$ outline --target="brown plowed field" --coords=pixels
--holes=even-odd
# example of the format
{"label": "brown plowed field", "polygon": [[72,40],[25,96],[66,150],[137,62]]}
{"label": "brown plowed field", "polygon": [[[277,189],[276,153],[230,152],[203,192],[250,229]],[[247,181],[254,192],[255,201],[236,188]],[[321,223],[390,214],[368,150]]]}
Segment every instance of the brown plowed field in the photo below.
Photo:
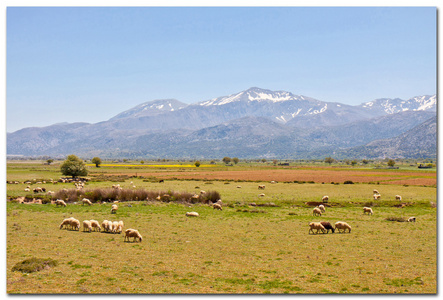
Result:
{"label": "brown plowed field", "polygon": [[342,183],[349,180],[358,183],[380,182],[385,184],[412,185],[424,185],[429,186],[436,185],[436,173],[432,172],[385,170],[345,170],[330,168],[310,168],[308,169],[284,169],[254,170],[222,171],[200,171],[178,172],[170,171],[146,173],[137,172],[138,175],[147,176],[154,176],[161,179],[175,178],[182,179],[222,180],[270,181],[286,182],[301,181],[313,181],[317,183],[332,183],[330,182]]}

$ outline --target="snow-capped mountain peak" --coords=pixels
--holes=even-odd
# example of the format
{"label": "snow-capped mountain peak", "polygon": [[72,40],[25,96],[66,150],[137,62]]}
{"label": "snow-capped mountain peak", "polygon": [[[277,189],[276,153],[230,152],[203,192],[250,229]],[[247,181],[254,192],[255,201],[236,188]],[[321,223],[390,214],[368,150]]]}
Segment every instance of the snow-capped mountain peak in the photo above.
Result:
{"label": "snow-capped mountain peak", "polygon": [[379,99],[361,104],[360,106],[366,109],[371,110],[383,111],[384,113],[391,114],[398,113],[398,112],[411,110],[412,111],[420,111],[429,110],[433,111],[436,110],[437,99],[435,95],[427,95],[423,96],[418,96],[411,98],[407,100],[403,100],[398,98],[393,99],[385,98]]}
{"label": "snow-capped mountain peak", "polygon": [[218,105],[223,105],[235,102],[239,102],[242,101],[247,102],[256,101],[260,102],[262,101],[279,102],[291,100],[304,100],[303,96],[296,96],[289,92],[283,91],[274,91],[253,87],[249,89],[232,95],[215,98],[207,101],[200,102],[199,105],[203,106]]}

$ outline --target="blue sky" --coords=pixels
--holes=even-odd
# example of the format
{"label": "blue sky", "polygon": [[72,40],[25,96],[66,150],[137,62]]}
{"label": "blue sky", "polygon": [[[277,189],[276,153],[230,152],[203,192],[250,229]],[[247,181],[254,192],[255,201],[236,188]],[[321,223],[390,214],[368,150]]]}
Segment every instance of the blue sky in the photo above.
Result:
{"label": "blue sky", "polygon": [[186,103],[193,103],[235,93],[254,86],[274,90],[283,90],[329,102],[339,102],[356,105],[379,98],[397,98],[408,99],[415,96],[436,93],[436,34],[436,7],[318,7],[169,7],[117,7],[111,8],[95,7],[7,7],[6,82],[7,131],[11,132],[25,127],[50,125],[61,122],[85,122],[94,123],[106,120],[121,112],[144,102],[159,99],[174,98]]}

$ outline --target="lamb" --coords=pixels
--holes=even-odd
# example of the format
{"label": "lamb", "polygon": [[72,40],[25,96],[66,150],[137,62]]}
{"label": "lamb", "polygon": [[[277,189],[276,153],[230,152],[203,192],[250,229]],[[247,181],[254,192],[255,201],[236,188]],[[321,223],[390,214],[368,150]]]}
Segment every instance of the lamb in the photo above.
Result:
{"label": "lamb", "polygon": [[82,201],[82,205],[89,204],[87,205],[92,205],[91,201],[89,199],[85,198],[83,198]]}
{"label": "lamb", "polygon": [[222,206],[220,204],[216,203],[213,204],[213,209],[215,209],[222,210]]}
{"label": "lamb", "polygon": [[313,210],[313,215],[316,216],[316,215],[321,216],[322,214],[321,210],[319,209],[321,208],[315,207]]}
{"label": "lamb", "polygon": [[138,230],[132,229],[128,229],[125,231],[125,235],[124,240],[125,242],[127,238],[129,242],[129,238],[131,237],[135,238],[133,240],[134,243],[138,238],[141,243],[142,241],[142,237]]}
{"label": "lamb", "polygon": [[59,205],[66,207],[67,206],[65,202],[63,200],[59,199],[58,198],[55,202],[56,206],[60,206]]}
{"label": "lamb", "polygon": [[363,214],[373,215],[373,211],[372,208],[368,207],[364,207],[363,210]]}
{"label": "lamb", "polygon": [[416,222],[416,217],[411,217],[409,218],[408,218],[407,222]]}
{"label": "lamb", "polygon": [[99,233],[101,230],[100,225],[98,221],[94,220],[90,220],[91,224],[91,225],[95,232],[98,228]]}
{"label": "lamb", "polygon": [[83,223],[83,232],[87,230],[90,232],[92,231],[92,225],[90,221],[86,220],[84,220]]}
{"label": "lamb", "polygon": [[331,224],[330,223],[330,222],[323,221],[319,223],[322,225],[323,225],[323,227],[328,231],[325,233],[329,233],[329,230],[331,230],[333,234],[335,231],[335,230]]}
{"label": "lamb", "polygon": [[350,234],[351,230],[351,226],[345,222],[339,221],[335,223],[335,229],[339,232],[341,233],[342,231],[339,230],[343,230],[343,232],[343,233],[347,231],[345,230],[348,229]]}
{"label": "lamb", "polygon": [[374,194],[373,196],[374,200],[379,200],[381,197],[381,195],[379,194]]}
{"label": "lamb", "polygon": [[115,214],[118,208],[119,207],[115,204],[113,204],[111,208],[111,214],[115,213],[113,214]]}
{"label": "lamb", "polygon": [[186,212],[186,216],[189,217],[197,217],[200,215],[196,212]]}
{"label": "lamb", "polygon": [[401,201],[402,199],[403,198],[399,195],[396,195],[395,198],[396,200]]}
{"label": "lamb", "polygon": [[265,185],[260,185],[259,184],[258,189],[265,189]]}
{"label": "lamb", "polygon": [[323,203],[327,203],[329,199],[329,196],[326,195],[322,197],[322,201]]}
{"label": "lamb", "polygon": [[[320,230],[324,233],[326,232],[325,228],[321,223],[317,222],[312,222],[310,223],[309,224],[310,228],[308,232],[309,234],[312,231],[313,234],[318,234],[319,230]],[[318,230],[314,233],[314,229]]]}
{"label": "lamb", "polygon": [[325,207],[321,204],[317,206],[321,211],[323,214],[325,211]]}

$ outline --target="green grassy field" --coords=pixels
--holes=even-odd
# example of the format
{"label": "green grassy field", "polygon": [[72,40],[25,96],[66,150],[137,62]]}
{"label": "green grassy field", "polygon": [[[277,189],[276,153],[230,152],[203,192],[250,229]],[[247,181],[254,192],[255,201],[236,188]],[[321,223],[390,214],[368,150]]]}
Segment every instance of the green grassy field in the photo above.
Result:
{"label": "green grassy field", "polygon": [[[266,183],[265,191],[257,190],[257,182],[174,180],[163,183],[144,181],[140,178],[132,178],[120,183],[123,188],[130,188],[130,180],[137,188],[194,192],[215,190],[221,194],[224,207],[222,211],[215,210],[207,205],[151,202],[145,201],[120,203],[117,214],[110,214],[110,203],[87,206],[69,203],[67,207],[56,207],[52,204],[20,204],[13,201],[7,201],[7,292],[12,293],[211,293],[303,293],[355,293],[362,294],[393,293],[437,293],[437,211],[429,202],[436,202],[436,187],[365,184],[328,184]],[[144,238],[141,243],[124,242],[123,234],[60,230],[59,225],[63,219],[71,216],[82,220],[124,220],[125,228],[137,228]],[[25,163],[8,165],[8,180],[44,179],[61,177],[57,167]],[[308,234],[309,222],[323,220],[331,222],[346,221],[353,227],[350,234]],[[15,264],[31,257],[55,259],[59,265],[41,271],[27,274],[11,270]],[[321,217],[312,217],[312,208],[304,204],[308,201],[319,201],[323,195],[329,195],[331,205]],[[7,184],[7,195],[11,198],[26,195],[23,184]],[[417,223],[386,221],[387,217],[405,218],[417,216]],[[85,188],[108,187],[116,182],[89,182]],[[362,206],[373,201],[374,216],[363,215]],[[403,202],[410,205],[403,208],[394,207],[396,194],[402,195]],[[370,198],[375,187],[382,195],[382,200],[375,202]],[[49,189],[73,188],[72,184],[47,185]],[[184,215],[188,210],[200,213],[199,218],[188,218]],[[248,206],[253,202],[259,205],[273,202],[275,206]],[[265,197],[257,196],[263,192]]]}

